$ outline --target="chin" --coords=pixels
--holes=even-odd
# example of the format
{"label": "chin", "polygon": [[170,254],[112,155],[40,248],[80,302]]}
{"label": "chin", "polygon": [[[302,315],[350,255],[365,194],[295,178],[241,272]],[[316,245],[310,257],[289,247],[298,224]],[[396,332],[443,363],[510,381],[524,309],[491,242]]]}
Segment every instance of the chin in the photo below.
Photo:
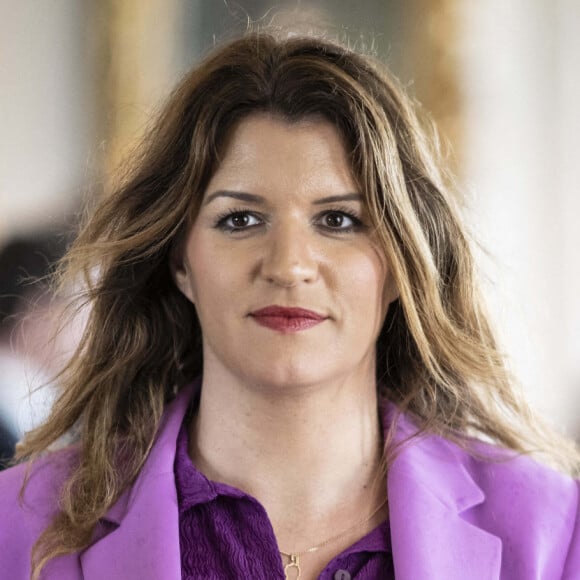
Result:
{"label": "chin", "polygon": [[311,388],[323,382],[331,380],[336,373],[331,376],[317,369],[313,369],[311,364],[296,366],[288,365],[286,360],[286,364],[282,364],[278,366],[274,363],[267,369],[263,369],[254,373],[250,376],[246,375],[248,382],[256,386],[261,389],[266,389],[269,391],[284,392],[301,390]]}

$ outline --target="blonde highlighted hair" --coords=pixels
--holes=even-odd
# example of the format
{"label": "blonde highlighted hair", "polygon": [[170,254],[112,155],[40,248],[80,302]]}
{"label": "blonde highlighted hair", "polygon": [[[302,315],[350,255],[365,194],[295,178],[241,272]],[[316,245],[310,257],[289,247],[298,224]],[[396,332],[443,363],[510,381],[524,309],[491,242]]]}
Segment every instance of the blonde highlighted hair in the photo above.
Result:
{"label": "blonde highlighted hair", "polygon": [[404,94],[391,75],[371,59],[330,41],[311,37],[278,38],[271,33],[253,32],[218,48],[187,75],[168,100],[118,188],[101,202],[84,226],[61,265],[60,283],[85,279],[77,300],[90,307],[88,325],[76,352],[58,378],[63,389],[47,422],[27,435],[18,452],[21,460],[36,458],[68,433],[79,443],[78,461],[62,489],[61,511],[39,539],[33,552],[33,572],[36,577],[47,561],[58,555],[78,551],[90,544],[96,524],[139,473],[152,446],[166,403],[202,369],[201,328],[193,305],[176,289],[168,263],[198,212],[207,183],[214,172],[227,135],[241,118],[255,112],[268,112],[291,122],[314,116],[330,120],[344,138],[354,176],[363,193],[377,235],[398,286],[399,298],[391,305],[377,343],[377,389],[401,411],[414,415],[421,430],[441,434],[467,447],[475,434],[519,453],[541,452],[564,471],[577,472],[579,455],[573,445],[539,425],[517,393],[495,339],[479,291],[470,244],[434,138],[420,118],[419,108]]}

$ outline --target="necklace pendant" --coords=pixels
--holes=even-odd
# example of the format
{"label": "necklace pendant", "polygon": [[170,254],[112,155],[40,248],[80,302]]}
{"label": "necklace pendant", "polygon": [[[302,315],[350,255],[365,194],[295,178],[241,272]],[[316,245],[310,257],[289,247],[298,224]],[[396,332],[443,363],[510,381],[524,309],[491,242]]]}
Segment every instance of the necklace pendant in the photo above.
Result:
{"label": "necklace pendant", "polygon": [[299,556],[296,554],[289,554],[289,563],[284,566],[284,571],[286,580],[291,580],[289,575],[289,571],[292,567],[296,569],[296,573],[295,580],[298,580],[300,577],[300,567]]}

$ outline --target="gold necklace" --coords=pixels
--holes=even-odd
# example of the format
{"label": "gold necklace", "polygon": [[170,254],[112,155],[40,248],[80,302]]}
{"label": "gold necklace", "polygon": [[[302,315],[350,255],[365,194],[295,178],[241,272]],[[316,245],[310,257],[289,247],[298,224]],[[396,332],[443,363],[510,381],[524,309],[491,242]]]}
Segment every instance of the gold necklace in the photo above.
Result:
{"label": "gold necklace", "polygon": [[286,580],[290,580],[288,575],[291,568],[296,568],[296,580],[300,578],[301,569],[300,568],[300,556],[308,553],[312,553],[327,545],[336,541],[368,522],[387,504],[388,499],[385,499],[369,516],[337,535],[332,537],[317,545],[299,552],[287,553],[280,550],[281,555],[289,558],[289,562],[284,567],[284,571]]}

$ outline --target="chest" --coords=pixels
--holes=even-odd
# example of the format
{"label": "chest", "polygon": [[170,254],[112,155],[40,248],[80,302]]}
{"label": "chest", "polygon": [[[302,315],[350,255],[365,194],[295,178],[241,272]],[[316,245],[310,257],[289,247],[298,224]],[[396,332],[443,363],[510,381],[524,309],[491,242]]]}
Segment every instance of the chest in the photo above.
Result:
{"label": "chest", "polygon": [[349,546],[347,541],[322,548],[312,553],[300,554],[292,558],[281,554],[265,511],[256,502],[242,499],[218,498],[212,502],[196,506],[180,513],[179,519],[182,574],[184,580],[199,578],[247,578],[269,580],[369,580],[379,578],[392,579],[392,561],[389,543],[388,523],[384,522]]}

